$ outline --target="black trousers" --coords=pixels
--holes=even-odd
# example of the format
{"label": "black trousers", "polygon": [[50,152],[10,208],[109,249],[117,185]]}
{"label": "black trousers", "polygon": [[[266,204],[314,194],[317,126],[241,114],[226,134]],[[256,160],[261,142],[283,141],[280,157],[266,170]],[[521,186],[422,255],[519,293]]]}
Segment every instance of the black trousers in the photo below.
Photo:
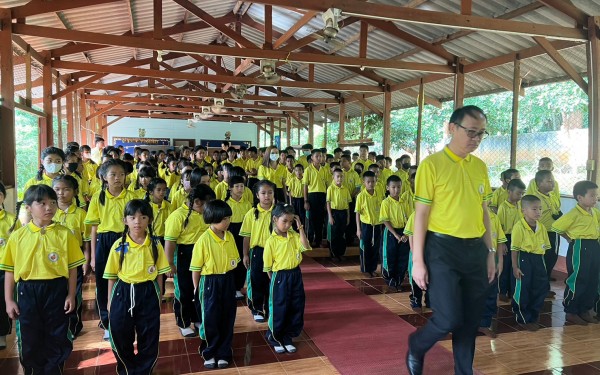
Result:
{"label": "black trousers", "polygon": [[549,283],[544,260],[544,256],[540,254],[535,254],[519,251],[518,258],[518,266],[524,275],[519,280],[513,278],[515,283],[512,307],[517,322],[522,324],[533,323],[538,322],[539,314],[543,306],[544,300],[548,293],[549,289]]}
{"label": "black trousers", "polygon": [[[394,287],[399,287],[404,279],[408,269],[408,265],[410,250],[410,246],[408,241],[404,242],[399,242],[389,230],[384,226],[383,236],[382,253],[382,276],[389,286]],[[404,228],[394,228],[397,233],[402,236],[403,234]]]}
{"label": "black trousers", "polygon": [[201,352],[202,357],[206,360],[213,359],[231,361],[232,355],[232,342],[237,306],[235,295],[235,280],[234,271],[230,271],[225,274],[201,276],[198,291],[198,298],[201,302],[201,306],[202,323],[199,331],[201,339],[206,342],[206,346]]}
{"label": "black trousers", "polygon": [[512,297],[514,290],[512,286],[511,279],[513,273],[512,268],[512,261],[510,248],[511,244],[511,234],[506,234],[507,241],[506,244],[508,250],[506,255],[503,255],[503,269],[501,274],[498,280],[498,293],[502,295],[507,295],[508,297]]}
{"label": "black trousers", "polygon": [[[122,375],[150,375],[157,361],[159,352],[160,312],[161,299],[159,285],[155,280],[137,284],[129,284],[117,279],[112,292],[109,319],[111,345],[117,362],[117,374]],[[134,343],[137,339],[137,355],[134,351]]]}
{"label": "black trousers", "polygon": [[299,336],[301,334],[304,324],[305,295],[301,271],[299,267],[289,270],[281,270],[273,273],[271,278],[269,304],[271,308],[271,314],[268,321],[269,330],[267,332],[267,339],[269,343],[275,346],[283,346],[292,344],[292,338]]}
{"label": "black trousers", "polygon": [[361,272],[368,273],[375,272],[379,261],[379,254],[381,238],[381,225],[372,225],[361,222],[360,256],[360,268]]}
{"label": "black trousers", "polygon": [[64,363],[72,351],[72,335],[69,331],[69,315],[65,314],[64,305],[68,292],[68,281],[65,277],[49,280],[19,281],[16,287],[16,301],[20,310],[19,318],[16,322],[16,329],[18,340],[20,361],[26,375],[40,374],[49,375],[62,375]]}
{"label": "black trousers", "polygon": [[[292,198],[291,203],[293,207],[295,212],[299,217],[302,224],[303,225],[305,225],[306,219],[306,212],[304,208],[304,199],[302,198]],[[297,230],[295,222],[294,224],[294,228]]]}
{"label": "black trousers", "polygon": [[69,329],[75,337],[80,333],[83,327],[82,315],[83,305],[82,293],[83,277],[83,267],[78,265],[77,270],[77,279],[76,302],[76,309],[74,313],[70,315]]}
{"label": "black trousers", "polygon": [[480,327],[490,328],[492,322],[492,318],[497,315],[497,307],[498,285],[498,281],[496,278],[489,287],[487,293],[485,300],[485,307],[481,319],[480,323]]}
{"label": "black trousers", "polygon": [[[414,281],[412,277],[412,252],[410,252],[409,257],[409,261],[408,272],[411,289],[411,294],[410,292],[409,298],[410,304],[412,308],[418,308],[422,307],[422,303],[423,291]],[[429,299],[429,295],[426,291],[425,296],[425,303],[428,308],[430,306]]]}
{"label": "black trousers", "polygon": [[185,328],[189,327],[191,323],[200,322],[197,311],[197,307],[194,301],[194,289],[192,275],[192,271],[189,270],[190,266],[194,244],[178,244],[175,251],[174,261],[177,271],[174,277],[174,304],[173,306],[177,325],[181,328]]}
{"label": "black trousers", "polygon": [[566,258],[568,275],[565,288],[563,304],[565,313],[581,314],[593,308],[598,296],[599,275],[600,267],[600,245],[598,240],[583,239],[581,240],[574,240],[570,242]]}
{"label": "black trousers", "polygon": [[409,346],[412,353],[417,356],[423,356],[438,341],[451,332],[455,365],[455,373],[461,375],[474,373],[472,368],[475,349],[475,340],[487,291],[489,286],[487,275],[487,261],[488,251],[482,239],[474,240],[465,240],[457,238],[440,238],[430,232],[426,237],[424,255],[429,277],[428,293],[430,293],[431,305],[434,312],[427,324],[409,337]]}
{"label": "black trousers", "polygon": [[1,288],[0,293],[0,336],[6,336],[10,334],[12,327],[12,321],[9,317],[6,311],[5,297],[4,291],[5,271],[0,271],[0,284]]}
{"label": "black trousers", "polygon": [[331,257],[340,257],[345,255],[346,249],[346,243],[345,234],[347,226],[348,218],[348,210],[332,210],[332,216],[334,220],[334,225],[327,223],[328,233],[328,237],[330,252]]}
{"label": "black trousers", "polygon": [[283,188],[276,188],[275,191],[275,198],[277,203],[287,203],[285,200],[285,196]]}
{"label": "black trousers", "polygon": [[[349,224],[346,228],[346,233],[345,237],[347,246],[353,246],[355,242],[357,229],[356,226],[356,221],[354,216],[351,216],[350,222]],[[349,203],[349,209],[350,215],[354,215],[356,198],[354,197],[352,202]]]}
{"label": "black trousers", "polygon": [[327,215],[326,210],[326,193],[309,193],[308,197],[310,208],[308,215],[308,226],[307,235],[310,242],[315,243],[320,247],[323,237],[324,224]]}
{"label": "black trousers", "polygon": [[97,307],[101,321],[100,327],[104,329],[108,329],[108,314],[107,305],[109,297],[108,284],[108,280],[103,278],[104,272],[108,258],[109,253],[114,243],[122,237],[122,233],[111,232],[97,233],[97,239],[95,255],[95,272],[96,300]]}
{"label": "black trousers", "polygon": [[547,275],[548,279],[550,279],[552,271],[557,262],[558,258],[558,252],[559,242],[557,233],[548,231],[548,235],[550,242],[551,248],[547,250],[544,255],[544,259],[546,266]]}
{"label": "black trousers", "polygon": [[[239,262],[237,266],[234,270],[234,282],[236,291],[240,291],[244,287],[246,276],[246,269],[243,262]],[[233,234],[240,259],[243,259],[243,237],[239,233],[242,225],[241,221],[240,223],[231,223],[228,230]]]}
{"label": "black trousers", "polygon": [[250,257],[250,267],[247,271],[247,294],[248,306],[254,315],[261,315],[266,318],[269,314],[269,307],[268,303],[269,295],[269,279],[267,273],[263,271],[264,267],[263,256],[264,248],[260,247],[255,247],[250,250],[249,259]]}
{"label": "black trousers", "polygon": [[254,177],[250,177],[249,179],[248,177],[248,184],[247,184],[249,189],[253,191],[254,194],[254,190],[253,189],[255,184],[259,181],[258,179]]}

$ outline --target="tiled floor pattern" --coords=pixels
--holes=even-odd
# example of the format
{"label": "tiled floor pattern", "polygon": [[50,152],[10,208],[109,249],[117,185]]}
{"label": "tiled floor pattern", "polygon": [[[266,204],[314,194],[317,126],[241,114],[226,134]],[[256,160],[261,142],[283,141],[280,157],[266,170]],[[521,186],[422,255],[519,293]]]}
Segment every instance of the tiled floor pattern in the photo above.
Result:
{"label": "tiled floor pattern", "polygon": [[[585,327],[565,325],[561,302],[563,273],[557,273],[558,282],[552,282],[552,288],[557,294],[556,298],[546,300],[540,322],[544,328],[535,333],[524,331],[514,323],[509,304],[500,304],[498,311],[497,323],[499,333],[498,338],[492,340],[484,336],[478,337],[476,348],[475,367],[484,374],[572,374],[577,375],[600,374],[600,325],[592,325]],[[338,374],[336,370],[305,332],[297,340],[298,353],[277,355],[264,339],[266,324],[258,324],[253,321],[244,302],[239,302],[233,346],[234,358],[230,368],[223,370],[207,370],[202,367],[202,359],[198,353],[199,339],[183,339],[174,323],[171,303],[162,304],[160,347],[159,359],[155,370],[155,374],[174,375],[207,372],[218,374]],[[330,261],[326,249],[317,249],[311,254],[318,262],[368,296],[416,327],[423,326],[431,312],[428,308],[420,312],[413,311],[408,302],[409,285],[403,285],[400,292],[389,289],[381,278],[369,278],[360,272],[356,248],[348,250],[349,256],[340,264]],[[84,286],[84,330],[74,343],[74,350],[66,365],[65,375],[77,374],[96,375],[115,373],[115,360],[109,344],[101,339],[102,331],[97,328],[97,315],[93,308],[94,286],[91,280]],[[22,374],[18,361],[18,354],[14,334],[8,338],[9,348],[0,352],[0,375]],[[451,340],[444,340],[439,344],[451,351]],[[168,282],[167,297],[172,296],[172,284]]]}
{"label": "tiled floor pattern", "polygon": [[[482,335],[478,337],[476,345],[475,368],[485,374],[549,374],[553,375],[564,374],[582,375],[593,374],[600,375],[600,324],[582,327],[566,323],[562,303],[565,273],[555,272],[553,276],[558,280],[551,283],[551,288],[556,294],[556,298],[546,299],[539,323],[543,328],[536,332],[528,332],[516,324],[509,303],[500,303],[496,320],[499,335],[495,340]],[[428,308],[416,313],[410,306],[409,300],[410,286],[405,282],[399,292],[386,286],[382,277],[370,278],[359,271],[359,261],[353,250],[340,264],[325,257],[314,258],[320,263],[353,286],[396,314],[401,318],[417,328],[424,325],[432,312]],[[450,335],[439,344],[451,351],[452,345]]]}

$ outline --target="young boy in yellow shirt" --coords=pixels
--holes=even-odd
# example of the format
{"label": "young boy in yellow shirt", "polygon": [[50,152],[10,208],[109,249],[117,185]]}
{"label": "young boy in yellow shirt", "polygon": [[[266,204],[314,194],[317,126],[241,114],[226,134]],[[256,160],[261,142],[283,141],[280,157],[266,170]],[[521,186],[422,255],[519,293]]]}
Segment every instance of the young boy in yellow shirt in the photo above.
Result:
{"label": "young boy in yellow shirt", "polygon": [[357,197],[355,210],[356,214],[357,236],[360,240],[360,265],[361,272],[369,274],[371,277],[375,277],[379,258],[379,252],[381,236],[381,223],[379,217],[381,204],[384,196],[375,189],[376,177],[372,171],[366,171],[363,175],[364,190],[359,193]]}
{"label": "young boy in yellow shirt", "polygon": [[326,202],[328,217],[328,239],[330,247],[330,257],[340,262],[345,254],[346,248],[345,230],[348,225],[350,220],[349,209],[349,204],[352,200],[350,193],[344,183],[344,174],[342,170],[338,168],[333,171],[333,183],[328,187],[326,195]]}
{"label": "young boy in yellow shirt", "polygon": [[502,202],[506,200],[508,196],[507,186],[510,181],[514,179],[520,179],[520,175],[518,170],[510,168],[501,173],[501,179],[502,185],[494,191],[489,206],[494,213],[498,213],[498,209]]}

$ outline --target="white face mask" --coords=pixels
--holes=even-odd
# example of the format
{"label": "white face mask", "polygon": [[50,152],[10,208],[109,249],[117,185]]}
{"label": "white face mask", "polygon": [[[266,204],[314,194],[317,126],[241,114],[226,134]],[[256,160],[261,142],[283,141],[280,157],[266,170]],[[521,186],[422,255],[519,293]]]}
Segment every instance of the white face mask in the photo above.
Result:
{"label": "white face mask", "polygon": [[183,184],[184,189],[189,190],[191,187],[191,182],[188,180],[184,180],[182,184]]}
{"label": "white face mask", "polygon": [[279,159],[279,155],[277,154],[270,154],[270,159],[271,161],[275,161]]}
{"label": "white face mask", "polygon": [[308,150],[304,150],[303,153],[303,155],[308,156],[311,154],[311,151]]}
{"label": "white face mask", "polygon": [[62,168],[62,164],[60,163],[44,163],[44,169],[49,173],[53,173],[51,174],[58,173]]}

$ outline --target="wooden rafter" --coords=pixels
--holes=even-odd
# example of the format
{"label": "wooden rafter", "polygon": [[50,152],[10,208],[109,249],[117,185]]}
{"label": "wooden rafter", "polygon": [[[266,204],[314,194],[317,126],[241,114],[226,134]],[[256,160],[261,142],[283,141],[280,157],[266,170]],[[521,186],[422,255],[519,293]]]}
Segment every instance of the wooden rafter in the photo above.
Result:
{"label": "wooden rafter", "polygon": [[24,5],[11,8],[12,18],[15,19],[22,19],[36,15],[55,12],[72,9],[117,2],[123,0],[57,0],[51,1],[33,0]]}
{"label": "wooden rafter", "polygon": [[[480,77],[486,79],[486,80],[496,84],[505,89],[511,91],[513,90],[513,84],[512,82],[501,77],[493,73],[486,70],[482,70],[474,73]],[[521,87],[519,91],[519,96],[525,96],[525,90]]]}
{"label": "wooden rafter", "polygon": [[291,26],[289,30],[285,32],[282,36],[277,39],[273,45],[273,48],[277,49],[290,39],[298,30],[308,23],[311,19],[315,17],[319,12],[315,11],[309,11],[302,16],[295,24]]}
{"label": "wooden rafter", "polygon": [[552,45],[547,39],[540,37],[534,37],[534,39],[539,46],[543,48],[553,61],[555,61],[558,66],[586,93],[588,92],[588,85],[583,78],[572,66]]}
{"label": "wooden rafter", "polygon": [[568,16],[574,20],[578,26],[587,26],[588,15],[584,12],[572,4],[571,0],[536,0],[541,3],[562,13]]}

